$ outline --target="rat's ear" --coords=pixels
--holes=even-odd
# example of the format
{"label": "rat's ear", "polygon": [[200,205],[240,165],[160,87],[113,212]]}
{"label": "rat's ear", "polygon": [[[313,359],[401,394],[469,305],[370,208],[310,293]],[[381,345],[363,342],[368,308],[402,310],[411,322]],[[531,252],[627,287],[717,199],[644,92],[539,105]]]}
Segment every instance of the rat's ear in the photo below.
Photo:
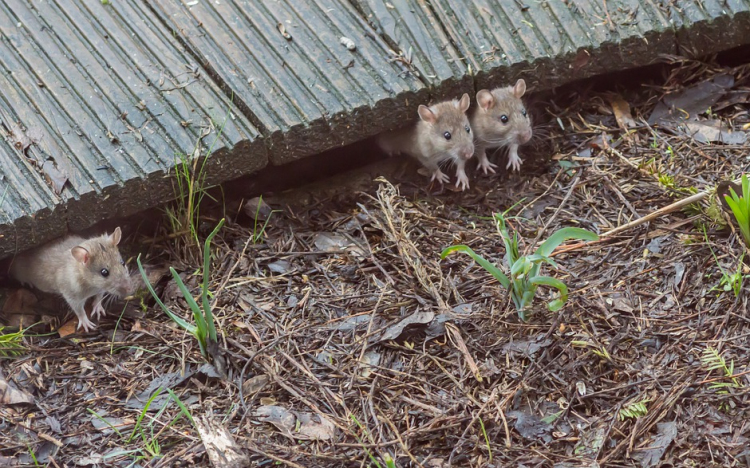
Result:
{"label": "rat's ear", "polygon": [[90,254],[85,248],[80,246],[77,246],[71,249],[72,256],[82,264],[87,265],[90,259]]}
{"label": "rat's ear", "polygon": [[468,94],[466,93],[465,92],[458,103],[458,106],[457,106],[459,110],[464,113],[469,109],[470,103],[470,98]]}
{"label": "rat's ear", "polygon": [[421,119],[428,123],[435,123],[437,119],[437,115],[428,107],[424,105],[420,105],[418,108],[418,112]]}
{"label": "rat's ear", "polygon": [[112,235],[109,236],[109,239],[113,246],[117,246],[119,243],[121,239],[121,230],[119,226],[115,229],[115,230]]}
{"label": "rat's ear", "polygon": [[486,111],[490,109],[494,104],[495,99],[491,92],[486,89],[482,89],[477,93],[476,98],[478,104],[482,109]]}
{"label": "rat's ear", "polygon": [[519,78],[513,88],[513,93],[516,98],[521,98],[524,94],[526,90],[526,85],[524,80]]}

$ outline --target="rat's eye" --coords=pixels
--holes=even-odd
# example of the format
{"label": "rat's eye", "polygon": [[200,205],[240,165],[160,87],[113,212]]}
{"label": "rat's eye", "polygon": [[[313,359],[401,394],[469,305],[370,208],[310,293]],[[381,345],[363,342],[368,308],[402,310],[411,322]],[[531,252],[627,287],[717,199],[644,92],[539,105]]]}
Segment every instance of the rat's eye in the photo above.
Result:
{"label": "rat's eye", "polygon": [[527,111],[524,109],[523,108],[521,112],[524,117],[527,116]]}
{"label": "rat's eye", "polygon": [[120,262],[120,263],[123,267],[125,264],[124,260],[121,259]]}
{"label": "rat's eye", "polygon": [[103,277],[105,277],[105,278],[109,276],[109,270],[105,268],[102,268],[100,272]]}
{"label": "rat's eye", "polygon": [[508,123],[509,119],[508,116],[503,114],[503,115],[500,116],[500,119],[503,124]]}
{"label": "rat's eye", "polygon": [[465,128],[466,132],[469,133],[471,132],[471,129],[469,125],[466,125]]}
{"label": "rat's eye", "polygon": [[443,135],[446,140],[450,140],[452,136],[451,133],[446,131]]}

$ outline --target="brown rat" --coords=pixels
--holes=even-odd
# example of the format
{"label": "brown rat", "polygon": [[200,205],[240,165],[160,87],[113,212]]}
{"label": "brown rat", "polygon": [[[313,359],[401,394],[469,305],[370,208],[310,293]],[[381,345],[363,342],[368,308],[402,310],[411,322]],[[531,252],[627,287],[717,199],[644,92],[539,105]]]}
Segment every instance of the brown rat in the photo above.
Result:
{"label": "brown rat", "polygon": [[479,162],[478,168],[482,169],[484,173],[495,172],[496,165],[489,162],[486,153],[486,149],[505,147],[509,147],[509,159],[506,168],[512,168],[518,171],[522,162],[518,154],[518,147],[531,139],[532,133],[531,122],[521,98],[527,89],[524,79],[519,79],[514,86],[496,88],[491,91],[483,89],[477,93],[476,98],[478,106],[472,113],[470,119],[475,138],[475,153]]}
{"label": "brown rat", "polygon": [[61,294],[78,317],[79,322],[78,327],[88,331],[96,327],[86,316],[85,305],[89,298],[95,297],[92,313],[93,317],[103,316],[105,312],[102,303],[106,294],[111,294],[122,298],[130,294],[133,286],[127,269],[117,247],[121,239],[121,231],[118,226],[111,235],[103,235],[88,239],[72,236],[51,242],[29,252],[16,256],[10,268],[10,276],[22,283],[31,285],[44,292]]}
{"label": "brown rat", "polygon": [[463,190],[469,187],[468,178],[465,172],[465,163],[474,153],[473,133],[466,112],[470,106],[470,98],[468,94],[464,94],[461,99],[442,102],[431,106],[420,105],[418,109],[420,120],[412,127],[382,134],[378,139],[379,146],[389,155],[404,153],[416,158],[432,175],[431,180],[438,180],[441,184],[450,182],[450,177],[441,171],[440,167],[444,162],[449,161],[456,165],[457,186]]}

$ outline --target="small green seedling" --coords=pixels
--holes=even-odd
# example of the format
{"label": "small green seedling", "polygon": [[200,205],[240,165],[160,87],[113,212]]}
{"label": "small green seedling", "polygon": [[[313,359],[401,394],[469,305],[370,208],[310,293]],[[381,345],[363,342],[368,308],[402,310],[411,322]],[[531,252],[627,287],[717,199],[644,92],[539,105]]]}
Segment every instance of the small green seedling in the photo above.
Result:
{"label": "small green seedling", "polygon": [[6,327],[0,327],[0,358],[8,358],[22,355],[27,351],[23,343],[24,329],[19,330],[11,333],[5,333],[4,331]]}
{"label": "small green seedling", "polygon": [[618,419],[621,421],[631,418],[631,419],[635,419],[639,418],[648,414],[648,409],[647,404],[651,401],[648,399],[643,399],[643,400],[634,402],[626,405],[619,411],[618,415]]}
{"label": "small green seedling", "polygon": [[741,178],[742,195],[738,196],[733,187],[729,187],[730,195],[725,195],[725,199],[733,214],[739,226],[740,232],[746,245],[750,248],[750,182],[744,173]]}
{"label": "small green seedling", "polygon": [[203,279],[201,291],[201,306],[198,305],[174,268],[170,267],[170,271],[178,287],[193,313],[195,324],[189,323],[179,316],[170,311],[159,298],[149,281],[142,266],[139,255],[137,259],[138,268],[149,291],[157,303],[172,320],[195,337],[199,344],[201,353],[207,360],[209,356],[208,350],[210,346],[217,343],[217,335],[211,308],[208,298],[209,293],[208,289],[210,264],[210,249],[211,241],[225,223],[223,218],[210,235],[206,238],[203,253],[204,258],[203,273]]}
{"label": "small green seedling", "polygon": [[497,224],[498,231],[505,245],[506,253],[504,258],[505,264],[510,272],[510,277],[506,276],[500,269],[476,253],[466,245],[458,245],[446,248],[441,254],[441,260],[454,252],[462,252],[468,255],[500,282],[502,286],[510,291],[511,297],[521,319],[526,322],[528,310],[540,285],[556,288],[560,292],[560,296],[547,304],[549,311],[556,311],[562,308],[568,297],[568,290],[566,285],[561,281],[551,277],[538,275],[543,261],[555,267],[557,266],[550,256],[555,249],[566,240],[577,239],[589,241],[598,240],[598,236],[593,232],[579,228],[564,228],[557,231],[541,244],[534,254],[525,256],[519,255],[518,240],[518,235],[515,231],[512,238],[509,234],[503,214],[497,212],[494,216]]}

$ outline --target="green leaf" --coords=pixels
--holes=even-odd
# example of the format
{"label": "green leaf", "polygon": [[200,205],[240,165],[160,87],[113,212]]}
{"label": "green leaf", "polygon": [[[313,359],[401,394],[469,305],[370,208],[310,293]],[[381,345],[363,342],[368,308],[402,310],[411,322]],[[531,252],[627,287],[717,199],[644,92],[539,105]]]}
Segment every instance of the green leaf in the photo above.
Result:
{"label": "green leaf", "polygon": [[578,239],[590,241],[594,241],[599,239],[598,235],[590,231],[581,228],[567,227],[559,230],[554,233],[545,241],[541,245],[537,250],[536,253],[542,256],[549,257],[558,246],[567,240],[572,239]]}
{"label": "green leaf", "polygon": [[444,249],[441,254],[441,260],[445,258],[450,254],[454,252],[461,252],[468,255],[477,263],[481,266],[500,282],[503,287],[508,288],[510,287],[511,283],[507,276],[494,265],[479,255],[475,253],[472,249],[465,245],[456,245]]}
{"label": "green leaf", "polygon": [[205,319],[207,326],[208,335],[211,340],[215,342],[217,341],[217,335],[212,312],[208,299],[208,288],[210,273],[210,248],[212,239],[214,238],[224,224],[225,220],[223,217],[205,241],[204,250],[203,282],[202,289],[202,298],[203,310],[205,314]]}
{"label": "green leaf", "polygon": [[172,313],[164,304],[157,295],[149,281],[143,268],[140,259],[140,253],[137,259],[137,264],[144,283],[154,299],[157,303],[167,315],[181,327],[190,333],[195,334],[196,330],[195,326],[187,322],[180,317]]}
{"label": "green leaf", "polygon": [[530,283],[536,285],[543,285],[555,288],[560,291],[560,297],[547,304],[550,311],[557,311],[562,307],[566,301],[568,296],[568,288],[563,282],[554,278],[543,276],[537,276],[529,279]]}

